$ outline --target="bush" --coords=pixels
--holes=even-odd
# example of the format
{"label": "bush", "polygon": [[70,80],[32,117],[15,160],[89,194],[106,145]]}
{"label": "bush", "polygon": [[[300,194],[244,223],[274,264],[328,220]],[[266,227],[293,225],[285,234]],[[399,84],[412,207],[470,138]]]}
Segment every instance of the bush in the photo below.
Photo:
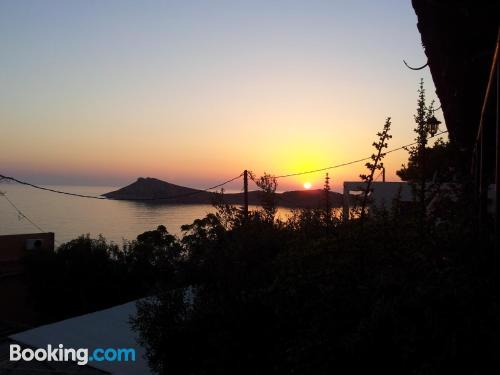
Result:
{"label": "bush", "polygon": [[30,291],[41,323],[59,320],[105,308],[145,296],[154,292],[158,283],[168,283],[174,276],[177,258],[181,256],[181,247],[176,238],[168,233],[164,226],[159,226],[156,230],[143,233],[135,241],[125,242],[122,249],[100,236],[95,239],[85,235],[63,244],[54,252],[44,251],[31,253],[25,260],[28,272]]}
{"label": "bush", "polygon": [[471,223],[458,218],[449,219],[448,225],[455,227],[453,234],[429,223],[429,236],[421,240],[419,224],[411,219],[384,211],[374,214],[365,222],[338,223],[327,230],[318,212],[299,211],[287,221],[271,223],[254,211],[246,225],[237,219],[228,226],[223,226],[216,213],[185,227],[183,244],[185,253],[178,276],[195,291],[193,298],[187,298],[182,288],[173,290],[167,286],[154,298],[141,303],[134,325],[146,347],[151,367],[160,374],[291,373],[358,373],[378,370],[400,374],[483,373],[498,361],[493,349],[498,326],[497,308],[491,274],[486,263],[470,252],[476,244],[470,231],[464,229]]}

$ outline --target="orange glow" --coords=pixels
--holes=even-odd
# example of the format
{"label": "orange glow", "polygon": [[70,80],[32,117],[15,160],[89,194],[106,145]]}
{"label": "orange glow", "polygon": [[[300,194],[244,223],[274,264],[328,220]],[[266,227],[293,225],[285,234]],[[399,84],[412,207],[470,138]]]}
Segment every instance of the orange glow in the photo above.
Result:
{"label": "orange glow", "polygon": [[[41,7],[37,19],[51,27],[39,30],[24,10],[13,11],[5,21],[9,42],[1,63],[9,72],[0,88],[2,99],[0,106],[3,140],[0,159],[2,171],[29,181],[57,184],[62,180],[77,184],[107,183],[120,185],[134,181],[139,176],[154,177],[185,186],[205,188],[237,176],[247,169],[261,177],[265,172],[275,176],[294,175],[278,180],[278,191],[303,189],[306,181],[316,188],[323,188],[326,170],[299,176],[294,174],[331,167],[370,156],[373,152],[372,144],[388,115],[393,119],[389,149],[413,142],[414,115],[418,79],[400,66],[401,53],[415,61],[426,60],[410,2],[401,2],[401,8],[387,7],[385,21],[374,31],[373,24],[379,16],[364,23],[356,6],[347,6],[340,12],[334,1],[302,8],[306,13],[291,11],[283,18],[282,8],[257,1],[247,5],[229,6],[232,22],[218,22],[218,17],[229,10],[223,4],[209,18],[202,7],[180,7],[182,22],[164,22],[165,6],[129,7],[105,5],[94,28],[88,30],[80,19],[80,11],[67,12],[77,20],[62,24],[49,22],[59,8]],[[365,161],[328,170],[332,191],[342,191],[344,181],[358,181],[360,173],[366,173]],[[402,150],[388,155],[384,160],[387,181],[399,180],[395,173],[408,158],[407,152]],[[435,90],[430,72],[423,70],[429,102]],[[228,189],[241,192],[243,182],[235,181]],[[375,44],[376,40],[392,40],[385,49]],[[26,46],[28,40],[36,47],[37,59],[32,59],[33,49]],[[74,32],[83,39],[66,37],[67,32]],[[378,56],[376,60],[360,58],[366,54]],[[259,33],[247,25],[259,24]],[[170,14],[177,14],[176,6],[171,5]],[[124,27],[133,19],[135,27]],[[365,16],[372,13],[363,6]],[[129,48],[130,39],[136,48]]]}

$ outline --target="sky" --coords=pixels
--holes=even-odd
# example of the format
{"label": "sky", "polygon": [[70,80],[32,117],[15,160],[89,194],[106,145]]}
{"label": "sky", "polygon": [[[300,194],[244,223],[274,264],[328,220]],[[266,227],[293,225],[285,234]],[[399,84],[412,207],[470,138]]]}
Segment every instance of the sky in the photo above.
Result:
{"label": "sky", "polygon": [[[94,185],[123,186],[142,176],[156,177],[181,185],[204,188],[238,175],[245,169],[279,175],[326,167],[371,155],[373,142],[388,116],[392,118],[390,149],[412,142],[418,83],[424,77],[428,100],[436,99],[429,70],[411,71],[404,66],[402,59],[415,66],[423,65],[426,61],[410,0],[292,1],[269,0],[143,1],[111,0],[52,1],[1,0],[0,5],[0,173],[45,185]],[[306,181],[316,188],[322,188],[324,172],[280,180],[279,190],[300,189]],[[339,191],[344,180],[358,180],[365,167],[362,163],[330,171],[334,189]],[[408,159],[405,150],[388,155],[385,161],[388,180],[398,180],[395,171]],[[239,190],[241,182],[228,186],[228,190]],[[443,121],[440,111],[435,115]]]}

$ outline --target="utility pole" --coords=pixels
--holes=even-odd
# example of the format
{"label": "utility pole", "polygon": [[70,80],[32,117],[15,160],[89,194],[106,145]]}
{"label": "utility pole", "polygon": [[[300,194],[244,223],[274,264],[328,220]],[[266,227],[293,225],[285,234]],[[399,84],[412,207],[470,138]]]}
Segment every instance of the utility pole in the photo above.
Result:
{"label": "utility pole", "polygon": [[248,171],[245,169],[243,173],[244,181],[244,216],[245,222],[248,221]]}
{"label": "utility pole", "polygon": [[382,167],[382,182],[386,183],[384,182],[386,182],[386,178],[385,167]]}

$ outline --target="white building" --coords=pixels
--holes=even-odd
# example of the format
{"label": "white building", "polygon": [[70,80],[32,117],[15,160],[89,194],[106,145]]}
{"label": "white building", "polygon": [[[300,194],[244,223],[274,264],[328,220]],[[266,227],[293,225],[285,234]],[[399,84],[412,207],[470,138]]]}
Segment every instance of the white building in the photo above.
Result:
{"label": "white building", "polygon": [[[369,207],[373,207],[391,209],[396,199],[399,203],[403,207],[409,207],[415,200],[413,186],[406,182],[372,182],[370,195]],[[427,185],[428,193],[427,197],[430,201],[426,207],[431,211],[440,198],[446,196],[456,200],[456,194],[459,184],[455,183],[443,183],[437,186],[430,182]],[[344,199],[343,212],[351,212],[351,207],[352,209],[357,203],[354,196],[363,194],[366,188],[366,183],[358,181],[356,182],[350,182],[346,181],[344,184],[343,193]],[[494,215],[495,207],[495,184],[490,184],[488,192],[488,212]],[[344,219],[348,219],[348,215],[344,215]]]}

